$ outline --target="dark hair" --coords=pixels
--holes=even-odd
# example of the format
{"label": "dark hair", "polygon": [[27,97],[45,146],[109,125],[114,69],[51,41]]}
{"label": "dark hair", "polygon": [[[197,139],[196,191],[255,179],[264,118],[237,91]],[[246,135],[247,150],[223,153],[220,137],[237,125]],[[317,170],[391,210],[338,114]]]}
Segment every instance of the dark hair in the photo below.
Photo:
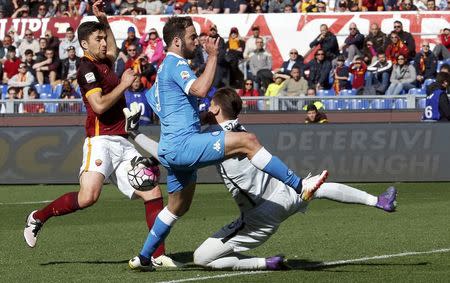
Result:
{"label": "dark hair", "polygon": [[318,111],[317,107],[313,104],[308,104],[306,110],[307,111],[313,111],[318,112]]}
{"label": "dark hair", "polygon": [[187,28],[194,25],[191,17],[171,17],[166,23],[163,28],[163,39],[167,46],[171,46],[172,42],[173,41],[175,37],[179,37],[180,39],[184,40],[185,33]]}
{"label": "dark hair", "polygon": [[393,22],[395,23],[393,24],[399,24],[403,26],[402,22],[398,20],[397,20]]}
{"label": "dark hair", "polygon": [[242,109],[242,101],[240,97],[233,88],[225,87],[217,90],[214,95],[212,99],[221,109],[225,118],[232,119],[236,119],[240,113]]}
{"label": "dark hair", "polygon": [[30,49],[26,49],[28,50],[25,50],[24,54],[27,55],[31,55],[29,54],[34,55],[33,51]]}
{"label": "dark hair", "polygon": [[450,74],[446,72],[439,72],[436,76],[436,82],[441,85],[445,82],[448,82],[446,83],[450,84]]}
{"label": "dark hair", "polygon": [[36,98],[39,98],[40,97],[39,93],[36,88],[32,87],[30,87],[28,91],[28,94],[32,93],[30,92],[35,92],[36,94]]}
{"label": "dark hair", "polygon": [[87,41],[89,36],[93,33],[97,31],[105,31],[107,27],[103,24],[98,22],[88,21],[90,22],[85,22],[81,24],[78,28],[78,34],[77,34],[80,45],[81,46],[83,45],[81,44],[83,40]]}
{"label": "dark hair", "polygon": [[66,30],[66,32],[70,32],[68,31],[74,32],[74,29],[72,27],[68,27]]}
{"label": "dark hair", "polygon": [[450,71],[450,64],[445,63],[443,64],[442,64],[439,70],[441,72],[442,69],[446,69],[446,70]]}

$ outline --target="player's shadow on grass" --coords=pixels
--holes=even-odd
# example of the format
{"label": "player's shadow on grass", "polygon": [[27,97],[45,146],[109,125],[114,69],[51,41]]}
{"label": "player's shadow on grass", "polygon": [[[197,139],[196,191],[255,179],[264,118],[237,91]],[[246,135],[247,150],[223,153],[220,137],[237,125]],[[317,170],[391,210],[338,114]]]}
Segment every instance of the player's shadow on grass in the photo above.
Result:
{"label": "player's shadow on grass", "polygon": [[428,265],[428,262],[423,262],[408,264],[386,263],[377,263],[357,262],[341,263],[331,264],[327,264],[323,262],[317,261],[312,261],[300,259],[299,260],[295,259],[288,259],[287,263],[290,268],[294,270],[317,271],[324,271],[326,270],[344,266],[378,266],[376,267],[385,266],[419,266]]}
{"label": "player's shadow on grass", "polygon": [[124,264],[128,263],[128,260],[82,260],[76,260],[72,261],[53,261],[39,264],[42,266],[52,265],[69,264]]}

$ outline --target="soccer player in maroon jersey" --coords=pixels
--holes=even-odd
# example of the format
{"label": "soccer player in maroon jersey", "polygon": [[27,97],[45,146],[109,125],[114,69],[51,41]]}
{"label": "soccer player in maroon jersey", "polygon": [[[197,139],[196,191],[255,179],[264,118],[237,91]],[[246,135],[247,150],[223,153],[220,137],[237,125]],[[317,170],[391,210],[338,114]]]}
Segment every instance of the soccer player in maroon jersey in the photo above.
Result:
{"label": "soccer player in maroon jersey", "polygon": [[[157,215],[163,208],[163,201],[161,191],[158,186],[152,190],[143,192],[135,190],[128,181],[127,172],[131,165],[131,160],[137,156],[141,156],[129,140],[125,128],[125,116],[121,110],[127,106],[123,93],[133,82],[136,76],[133,70],[129,69],[125,71],[120,80],[112,69],[117,56],[117,48],[114,36],[108,23],[106,15],[101,9],[102,1],[96,1],[93,6],[93,11],[99,22],[85,22],[78,27],[78,37],[80,44],[84,51],[77,74],[77,78],[87,111],[86,128],[86,138],[83,148],[83,161],[80,171],[80,191],[66,193],[42,209],[31,212],[28,217],[24,231],[24,236],[27,244],[31,247],[36,246],[37,235],[43,224],[51,217],[65,215],[93,205],[99,198],[104,181],[109,177],[122,193],[131,199],[139,197],[144,200],[145,205],[147,225],[151,228]],[[179,264],[164,255],[164,245],[160,245],[152,263],[157,266],[175,266]]]}

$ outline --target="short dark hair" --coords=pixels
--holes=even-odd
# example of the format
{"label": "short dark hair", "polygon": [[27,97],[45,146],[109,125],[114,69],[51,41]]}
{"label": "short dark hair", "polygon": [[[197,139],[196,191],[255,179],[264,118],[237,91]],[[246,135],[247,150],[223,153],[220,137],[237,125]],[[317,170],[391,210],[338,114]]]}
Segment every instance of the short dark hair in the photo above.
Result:
{"label": "short dark hair", "polygon": [[12,45],[7,48],[7,52],[16,52],[16,47]]}
{"label": "short dark hair", "polygon": [[443,64],[442,64],[439,70],[440,73],[442,69],[446,69],[446,70],[450,71],[450,64],[445,63]]}
{"label": "short dark hair", "polygon": [[225,118],[232,119],[236,119],[240,113],[242,109],[242,100],[236,92],[234,88],[225,87],[217,90],[214,95],[212,99],[221,109]]}
{"label": "short dark hair", "polygon": [[450,74],[446,72],[439,72],[436,76],[436,82],[441,85],[445,82],[448,82],[446,83],[450,84]]}
{"label": "short dark hair", "polygon": [[68,27],[66,30],[66,32],[70,32],[68,31],[74,32],[74,29],[72,27]]}
{"label": "short dark hair", "polygon": [[26,55],[31,55],[29,54],[34,55],[33,50],[29,49],[26,49],[24,53]]}
{"label": "short dark hair", "polygon": [[88,21],[90,22],[85,22],[81,24],[78,28],[78,34],[77,34],[80,45],[81,46],[83,45],[81,44],[83,40],[87,41],[89,36],[93,33],[97,31],[105,31],[107,27],[103,24],[98,22]]}
{"label": "short dark hair", "polygon": [[187,28],[194,25],[191,17],[171,17],[166,23],[163,28],[163,39],[167,46],[171,45],[174,38],[177,37],[184,40],[185,33]]}
{"label": "short dark hair", "polygon": [[306,109],[307,113],[309,111],[313,111],[318,112],[318,110],[316,106],[312,103],[310,104],[308,104]]}
{"label": "short dark hair", "polygon": [[397,20],[393,22],[395,23],[393,24],[399,24],[403,26],[402,22],[398,20]]}

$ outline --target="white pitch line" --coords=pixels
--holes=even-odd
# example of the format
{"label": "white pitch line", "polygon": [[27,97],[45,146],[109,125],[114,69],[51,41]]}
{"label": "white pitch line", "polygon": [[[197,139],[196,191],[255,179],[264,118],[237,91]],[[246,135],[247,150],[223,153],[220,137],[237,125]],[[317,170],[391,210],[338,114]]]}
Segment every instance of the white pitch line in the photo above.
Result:
{"label": "white pitch line", "polygon": [[[395,254],[382,255],[378,256],[366,257],[354,259],[342,260],[326,262],[321,263],[307,266],[304,268],[315,268],[319,267],[326,266],[340,265],[348,263],[361,262],[371,260],[385,259],[397,257],[401,257],[417,255],[428,254],[441,253],[450,252],[450,248],[445,248],[441,249],[419,252],[407,252]],[[209,280],[209,279],[224,278],[239,276],[248,275],[267,273],[273,271],[248,271],[246,272],[227,273],[213,276],[197,277],[189,278],[167,281],[162,281],[157,283],[174,283],[194,281]]]}
{"label": "white pitch line", "polygon": [[51,200],[42,200],[44,201],[39,201],[25,202],[21,202],[5,203],[0,203],[0,205],[21,205],[34,204],[38,204],[49,203],[53,201]]}

